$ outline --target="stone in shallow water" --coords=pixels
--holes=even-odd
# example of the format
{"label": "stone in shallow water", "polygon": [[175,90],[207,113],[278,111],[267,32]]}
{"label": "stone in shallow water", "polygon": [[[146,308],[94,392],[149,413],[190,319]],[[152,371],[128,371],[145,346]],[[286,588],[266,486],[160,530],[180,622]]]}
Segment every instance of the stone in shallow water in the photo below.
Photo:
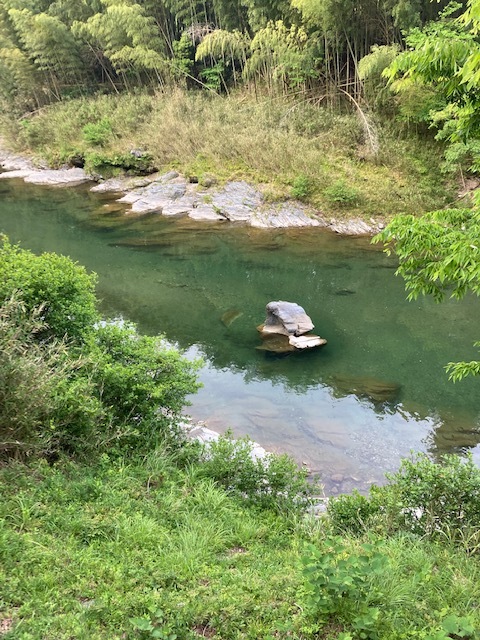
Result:
{"label": "stone in shallow water", "polygon": [[301,350],[323,346],[327,343],[327,340],[312,334],[307,335],[298,336],[289,336],[289,343],[297,349]]}
{"label": "stone in shallow water", "polygon": [[295,303],[283,301],[273,301],[266,305],[267,317],[265,323],[257,327],[264,344],[256,349],[278,353],[286,353],[299,350],[301,351],[322,346],[328,342],[324,339],[312,334],[306,335],[314,326],[310,318],[302,307]]}
{"label": "stone in shallow water", "polygon": [[258,350],[281,354],[284,353],[288,353],[296,351],[295,347],[290,344],[288,336],[280,334],[271,333],[264,336],[262,334],[263,343],[255,348]]}
{"label": "stone in shallow water", "polygon": [[288,353],[296,351],[300,351],[318,347],[325,345],[327,341],[315,335],[301,336],[287,336],[283,334],[267,333],[262,335],[263,344],[257,347],[257,349],[274,353]]}
{"label": "stone in shallow water", "polygon": [[365,397],[376,403],[392,402],[396,399],[401,389],[401,385],[396,383],[388,382],[369,377],[332,376],[332,381],[336,394],[341,397],[346,395],[353,394],[361,397]]}
{"label": "stone in shallow water", "polygon": [[228,328],[234,321],[243,315],[243,313],[241,310],[234,308],[235,309],[231,309],[227,310],[224,314],[223,313],[220,319],[222,323],[223,324]]}
{"label": "stone in shallow water", "polygon": [[49,170],[25,169],[5,172],[1,174],[0,178],[23,178],[25,182],[39,185],[52,186],[71,186],[80,184],[91,180],[84,170],[79,168],[70,168],[68,169]]}
{"label": "stone in shallow water", "polygon": [[225,217],[220,214],[211,204],[201,204],[192,209],[188,215],[192,220],[201,221],[210,221],[214,222],[219,221],[225,221]]}
{"label": "stone in shallow water", "polygon": [[300,336],[312,330],[314,326],[310,318],[302,307],[295,303],[283,301],[274,301],[267,304],[266,309],[267,317],[263,326],[263,332],[278,333],[286,335],[291,335]]}

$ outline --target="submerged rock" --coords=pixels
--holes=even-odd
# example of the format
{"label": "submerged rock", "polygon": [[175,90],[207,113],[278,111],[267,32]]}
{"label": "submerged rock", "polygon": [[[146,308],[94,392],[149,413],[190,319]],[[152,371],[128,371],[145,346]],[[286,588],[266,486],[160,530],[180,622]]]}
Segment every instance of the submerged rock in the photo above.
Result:
{"label": "submerged rock", "polygon": [[220,319],[222,323],[223,324],[228,328],[234,321],[243,315],[243,313],[241,310],[234,308],[235,309],[231,309],[227,310],[224,314],[223,313]]}
{"label": "submerged rock", "polygon": [[288,336],[280,334],[270,333],[261,336],[263,340],[262,344],[256,347],[257,350],[280,354],[293,352],[296,351],[295,347],[290,344]]}
{"label": "submerged rock", "polygon": [[384,381],[369,377],[361,377],[337,376],[332,376],[332,383],[337,395],[342,396],[353,394],[359,397],[364,397],[369,399],[376,403],[392,402],[396,399],[401,389],[400,385],[396,383]]}
{"label": "submerged rock", "polygon": [[334,295],[341,296],[347,296],[352,295],[356,293],[354,290],[346,289],[340,289],[335,291],[334,290]]}

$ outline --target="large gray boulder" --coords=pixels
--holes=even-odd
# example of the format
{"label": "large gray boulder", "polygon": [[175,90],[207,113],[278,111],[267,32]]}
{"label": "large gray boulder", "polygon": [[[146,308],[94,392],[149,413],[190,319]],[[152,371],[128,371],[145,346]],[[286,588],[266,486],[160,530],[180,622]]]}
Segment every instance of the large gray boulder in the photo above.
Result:
{"label": "large gray boulder", "polygon": [[274,301],[267,304],[266,309],[267,317],[263,326],[263,331],[267,333],[274,333],[278,334],[300,336],[312,330],[315,327],[310,318],[302,307],[295,303],[283,301]]}
{"label": "large gray boulder", "polygon": [[306,350],[324,345],[328,341],[313,334],[305,335],[314,328],[312,321],[301,306],[295,303],[283,301],[273,301],[266,305],[267,316],[264,324],[257,327],[263,341],[262,345],[256,348],[262,350],[277,353],[285,353]]}

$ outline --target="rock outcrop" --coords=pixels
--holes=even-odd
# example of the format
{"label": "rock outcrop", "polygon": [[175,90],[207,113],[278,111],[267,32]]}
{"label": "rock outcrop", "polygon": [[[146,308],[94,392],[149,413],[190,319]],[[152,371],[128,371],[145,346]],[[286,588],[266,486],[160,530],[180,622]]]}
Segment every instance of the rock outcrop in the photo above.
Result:
{"label": "rock outcrop", "polygon": [[257,327],[263,342],[257,349],[275,353],[286,353],[311,349],[325,345],[327,341],[321,337],[308,333],[314,328],[314,324],[301,306],[295,303],[283,301],[273,301],[266,305],[267,316],[264,324]]}
{"label": "rock outcrop", "polygon": [[[173,170],[164,174],[156,173],[143,177],[120,176],[103,181],[91,188],[93,192],[119,194],[119,203],[131,205],[127,212],[139,215],[151,213],[167,216],[184,216],[196,221],[221,223],[225,222],[246,224],[256,228],[275,229],[298,227],[324,227],[343,235],[372,235],[384,227],[383,223],[372,219],[368,222],[359,218],[350,220],[327,220],[322,213],[297,201],[289,200],[273,204],[266,201],[261,190],[244,181],[232,181],[217,187],[214,176],[200,181],[186,178]],[[0,167],[4,172],[0,174],[1,179],[19,178],[34,184],[50,186],[74,186],[90,180],[101,180],[100,176],[90,176],[81,168],[70,168],[50,169],[45,165],[35,165],[30,158],[12,153],[5,149],[0,138]],[[132,155],[136,155],[139,150],[132,150]]]}
{"label": "rock outcrop", "polygon": [[55,170],[44,167],[38,167],[28,158],[2,150],[0,144],[0,166],[6,173],[0,173],[0,179],[15,178],[20,178],[29,183],[48,186],[74,186],[92,180],[82,168],[72,168],[68,167]]}

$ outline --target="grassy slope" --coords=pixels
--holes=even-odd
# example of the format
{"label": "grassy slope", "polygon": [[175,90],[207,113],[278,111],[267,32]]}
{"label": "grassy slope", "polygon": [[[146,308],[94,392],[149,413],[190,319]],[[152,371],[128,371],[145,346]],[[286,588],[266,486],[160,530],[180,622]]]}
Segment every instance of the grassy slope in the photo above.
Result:
{"label": "grassy slope", "polygon": [[[92,466],[64,462],[52,467],[42,462],[27,466],[12,462],[0,472],[0,636],[6,640],[119,640],[158,637],[172,640],[205,637],[227,640],[281,638],[337,638],[340,631],[352,629],[342,618],[342,598],[337,614],[321,623],[309,607],[299,560],[308,542],[321,547],[329,528],[323,521],[303,521],[246,508],[208,481],[197,479],[194,466],[181,471],[166,455],[156,452],[140,463],[111,462],[106,456]],[[426,638],[451,612],[460,617],[469,614],[480,628],[479,560],[452,548],[433,545],[412,536],[378,540],[375,547],[389,558],[387,567],[367,577],[366,594],[381,591],[377,639]],[[358,540],[344,536],[342,557],[358,553]],[[152,620],[159,634],[138,630],[132,619],[143,617],[145,627]],[[364,594],[352,607],[364,604]]]}
{"label": "grassy slope", "polygon": [[105,171],[105,161],[128,157],[131,149],[142,149],[148,152],[159,169],[176,168],[187,175],[194,175],[200,178],[206,173],[214,174],[220,181],[233,178],[246,178],[266,185],[267,195],[274,199],[297,195],[327,214],[381,217],[403,212],[415,213],[442,207],[454,198],[452,184],[447,185],[439,170],[441,150],[437,144],[413,135],[403,136],[390,124],[379,126],[380,151],[374,159],[370,156],[359,119],[352,113],[340,115],[313,103],[265,99],[256,100],[246,95],[234,95],[227,98],[177,91],[170,94],[102,96],[54,105],[19,123],[3,121],[4,136],[18,148],[32,152],[56,165],[85,156],[88,169]]}

